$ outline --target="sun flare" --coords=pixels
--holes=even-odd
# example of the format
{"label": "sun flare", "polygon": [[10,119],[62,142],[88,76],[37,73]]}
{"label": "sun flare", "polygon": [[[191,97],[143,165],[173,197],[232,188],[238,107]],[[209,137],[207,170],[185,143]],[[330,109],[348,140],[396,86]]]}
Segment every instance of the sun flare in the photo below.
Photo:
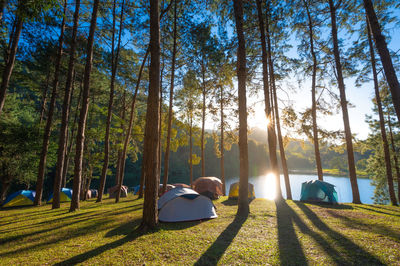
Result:
{"label": "sun flare", "polygon": [[264,193],[265,197],[270,200],[274,200],[276,197],[276,178],[274,174],[272,173],[270,173],[265,176],[265,180]]}

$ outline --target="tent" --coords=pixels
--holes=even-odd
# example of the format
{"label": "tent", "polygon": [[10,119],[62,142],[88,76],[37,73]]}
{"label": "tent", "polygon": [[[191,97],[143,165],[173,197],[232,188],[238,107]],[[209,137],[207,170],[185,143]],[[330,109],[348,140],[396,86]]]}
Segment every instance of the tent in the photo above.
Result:
{"label": "tent", "polygon": [[[72,189],[66,188],[62,188],[60,192],[60,202],[71,202],[72,196]],[[51,193],[49,198],[47,202],[48,203],[52,203],[53,199],[53,193]]]}
{"label": "tent", "polygon": [[8,196],[3,204],[3,207],[7,207],[26,206],[33,205],[35,196],[35,191],[27,190],[20,190]]}
{"label": "tent", "polygon": [[140,186],[141,185],[136,185],[138,186],[133,187],[133,193],[134,195],[138,195],[139,194]]}
{"label": "tent", "polygon": [[208,197],[211,199],[215,199],[219,198],[219,196],[223,195],[222,190],[222,184],[221,180],[215,177],[200,177],[194,181],[193,186],[194,190],[198,192],[200,194]]}
{"label": "tent", "polygon": [[96,198],[98,195],[98,190],[96,189],[89,189],[88,191],[87,189],[86,198],[87,199]]}
{"label": "tent", "polygon": [[187,188],[175,188],[170,190],[160,197],[158,201],[159,219],[162,222],[175,222],[190,221],[215,218],[217,217],[215,207],[210,199],[202,195],[191,189]]}
{"label": "tent", "polygon": [[[229,199],[237,199],[239,195],[239,182],[237,182],[230,185],[229,195]],[[255,193],[253,184],[249,183],[248,186],[248,198],[250,199],[254,199],[255,197]]]}
{"label": "tent", "polygon": [[335,204],[339,203],[338,202],[338,198],[337,193],[334,187],[336,187],[335,186],[329,183],[323,181],[317,180],[313,180],[302,183],[302,185],[300,201],[321,202]]}
{"label": "tent", "polygon": [[[118,185],[115,186],[108,189],[109,198],[116,198],[116,193],[118,189]],[[126,186],[122,185],[121,188],[120,197],[127,197],[128,193],[128,188]]]}

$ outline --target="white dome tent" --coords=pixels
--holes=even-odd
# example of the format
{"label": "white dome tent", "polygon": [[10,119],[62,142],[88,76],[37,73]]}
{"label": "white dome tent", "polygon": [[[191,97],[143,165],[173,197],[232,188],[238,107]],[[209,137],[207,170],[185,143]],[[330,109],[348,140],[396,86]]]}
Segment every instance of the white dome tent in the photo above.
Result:
{"label": "white dome tent", "polygon": [[191,189],[187,188],[179,188],[179,187],[170,190],[160,197],[158,201],[159,219],[162,222],[175,222],[190,221],[215,218],[217,217],[215,207],[212,202],[209,198],[202,195]]}

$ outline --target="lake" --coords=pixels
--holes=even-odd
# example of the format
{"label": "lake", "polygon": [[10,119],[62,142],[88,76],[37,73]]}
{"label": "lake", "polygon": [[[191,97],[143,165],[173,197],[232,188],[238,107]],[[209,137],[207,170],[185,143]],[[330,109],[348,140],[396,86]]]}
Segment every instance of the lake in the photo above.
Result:
{"label": "lake", "polygon": [[[250,177],[248,181],[254,185],[255,193],[257,198],[261,198],[274,199],[275,195],[275,178],[270,175],[264,175],[266,176]],[[338,195],[338,201],[341,203],[347,203],[352,202],[352,195],[350,181],[349,177],[341,177],[324,175],[324,181],[325,181],[334,185]],[[301,186],[303,182],[311,180],[318,179],[317,175],[289,174],[293,200],[300,200]],[[367,204],[373,204],[374,187],[371,183],[371,179],[359,178],[357,180],[360,194],[361,202]],[[226,179],[227,194],[228,194],[230,185],[239,181],[239,178]],[[282,193],[286,199],[286,193],[283,174],[280,176]]]}

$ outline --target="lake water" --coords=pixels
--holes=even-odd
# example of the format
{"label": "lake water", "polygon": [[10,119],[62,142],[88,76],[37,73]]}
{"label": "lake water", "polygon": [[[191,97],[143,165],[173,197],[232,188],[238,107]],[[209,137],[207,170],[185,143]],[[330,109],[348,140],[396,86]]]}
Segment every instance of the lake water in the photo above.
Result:
{"label": "lake water", "polygon": [[[274,177],[270,175],[266,175],[266,176],[250,177],[248,181],[254,185],[255,193],[257,198],[262,198],[273,199],[275,196],[274,186],[275,188],[275,181]],[[341,177],[324,175],[324,181],[325,181],[334,185],[338,195],[338,201],[341,203],[347,203],[352,202],[352,195],[350,181],[349,177]],[[302,183],[311,180],[319,179],[317,175],[290,174],[290,183],[292,194],[292,198],[295,200],[300,200],[301,187]],[[372,199],[374,191],[374,187],[371,183],[370,179],[359,178],[357,180],[360,194],[361,202],[367,204],[374,204]],[[239,181],[238,177],[226,180],[227,193],[229,192],[229,188],[231,184]],[[286,192],[283,174],[280,178],[282,193],[286,199]]]}

